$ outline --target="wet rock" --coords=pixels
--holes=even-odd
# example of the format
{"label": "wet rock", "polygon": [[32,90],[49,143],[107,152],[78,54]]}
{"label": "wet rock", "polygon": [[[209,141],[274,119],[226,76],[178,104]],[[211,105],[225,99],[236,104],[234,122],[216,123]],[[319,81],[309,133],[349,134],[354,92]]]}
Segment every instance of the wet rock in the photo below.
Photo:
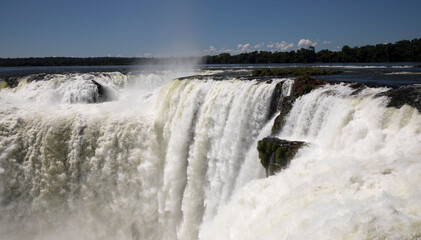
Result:
{"label": "wet rock", "polygon": [[314,78],[307,75],[303,76],[300,76],[294,80],[293,91],[293,97],[297,98],[312,91],[312,90],[320,87],[324,85],[330,83],[324,80],[319,80]]}
{"label": "wet rock", "polygon": [[362,83],[352,83],[348,85],[348,86],[354,90],[351,94],[353,96],[357,95],[367,88],[367,85]]}
{"label": "wet rock", "polygon": [[[272,135],[275,135],[280,132],[285,122],[285,116],[289,113],[296,98],[308,93],[315,89],[320,87],[326,84],[331,84],[324,80],[318,80],[306,75],[294,79],[294,83],[293,83],[291,96],[287,96],[283,97],[282,101],[276,100],[280,103],[277,106],[277,110],[279,111],[279,115],[275,118],[274,123],[272,129]],[[282,84],[280,88],[282,90]]]}
{"label": "wet rock", "polygon": [[8,76],[4,78],[2,80],[8,84],[8,87],[13,88],[17,87],[21,82],[30,83],[30,82],[46,80],[46,76],[48,76],[47,74],[43,73],[40,73],[36,74],[32,74],[25,76]]}
{"label": "wet rock", "polygon": [[400,108],[404,105],[406,104],[417,109],[421,112],[421,85],[406,85],[395,89],[391,89],[385,92],[377,94],[376,97],[378,97],[385,96],[389,98],[389,103],[388,103],[387,107],[394,107],[399,109]]}
{"label": "wet rock", "polygon": [[13,88],[17,87],[21,79],[18,77],[8,77],[3,80],[3,81],[7,83],[8,87]]}
{"label": "wet rock", "polygon": [[279,111],[283,101],[281,100],[282,96],[282,90],[283,82],[279,82],[281,83],[277,83],[272,95],[271,100],[270,106],[268,114],[267,119],[271,119],[274,115],[275,113]]}
{"label": "wet rock", "polygon": [[94,80],[89,80],[94,84],[96,85],[98,93],[98,98],[97,102],[103,102],[110,101],[112,100],[108,93],[106,88]]}
{"label": "wet rock", "polygon": [[285,116],[289,113],[292,108],[293,102],[294,100],[295,99],[290,96],[286,96],[285,98],[284,96],[278,107],[279,113],[279,115],[275,118],[274,123],[272,127],[272,135],[275,135],[280,132],[282,128],[285,123]]}
{"label": "wet rock", "polygon": [[257,149],[259,153],[259,158],[262,164],[266,171],[266,175],[269,176],[273,175],[278,172],[287,167],[295,155],[299,148],[303,146],[305,142],[295,141],[289,141],[276,138],[272,137],[268,137],[259,141],[258,144]]}

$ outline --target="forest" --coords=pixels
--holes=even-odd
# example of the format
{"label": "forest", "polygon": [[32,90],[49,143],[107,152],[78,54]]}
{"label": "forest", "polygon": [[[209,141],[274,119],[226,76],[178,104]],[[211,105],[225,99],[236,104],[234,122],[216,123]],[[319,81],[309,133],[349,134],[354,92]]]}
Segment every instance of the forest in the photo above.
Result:
{"label": "forest", "polygon": [[256,51],[232,55],[229,53],[222,53],[218,55],[200,57],[178,58],[145,58],[105,57],[91,57],[87,58],[67,57],[46,57],[42,58],[38,57],[22,58],[0,58],[0,66],[99,66],[122,65],[133,65],[162,64],[174,62],[178,63],[197,62],[207,64],[259,64],[282,63],[354,63],[377,62],[421,62],[421,39],[415,39],[411,40],[404,40],[393,43],[350,47],[344,45],[340,51],[333,51],[325,49],[316,52],[314,46],[286,52]]}
{"label": "forest", "polygon": [[0,58],[0,66],[6,67],[19,66],[111,66],[134,65],[153,65],[173,63],[174,64],[181,64],[193,62],[202,61],[202,57],[169,58],[141,58],[133,57],[129,58],[123,57],[89,57],[85,58],[73,57],[32,57],[28,58]]}
{"label": "forest", "polygon": [[314,47],[302,48],[295,51],[283,52],[255,51],[231,56],[229,53],[224,53],[214,56],[206,56],[206,64],[241,64],[245,63],[250,64],[287,63],[354,63],[377,62],[421,62],[421,39],[414,39],[412,40],[403,40],[395,43],[371,45],[356,47],[343,46],[341,51],[337,51],[323,50],[316,52]]}

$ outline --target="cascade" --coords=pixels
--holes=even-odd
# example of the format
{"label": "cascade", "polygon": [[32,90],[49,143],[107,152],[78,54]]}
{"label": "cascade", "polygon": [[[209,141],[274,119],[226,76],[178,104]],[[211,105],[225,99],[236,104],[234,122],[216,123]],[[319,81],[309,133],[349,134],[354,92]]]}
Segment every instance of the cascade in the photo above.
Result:
{"label": "cascade", "polygon": [[[253,80],[243,81],[234,78],[216,82],[209,76],[200,80],[192,77],[181,80],[172,80],[174,73],[126,75],[120,73],[54,74],[38,79],[22,78],[17,88],[1,90],[0,153],[0,236],[6,239],[49,239],[57,237],[71,239],[193,239],[198,238],[202,223],[213,219],[221,207],[231,199],[232,194],[250,181],[264,176],[264,169],[258,166],[256,144],[259,138],[270,133],[271,123],[269,119],[271,99],[278,82],[287,82],[281,92],[288,93],[292,82],[287,79],[277,79],[270,83]],[[95,103],[98,98],[98,89],[92,80],[105,87],[112,97],[106,102]]]}
{"label": "cascade", "polygon": [[399,109],[386,107],[389,101],[387,97],[378,97],[385,88],[366,88],[359,92],[343,84],[327,85],[297,99],[286,119],[286,123],[277,137],[289,140],[307,142],[305,146],[300,149],[288,167],[276,175],[249,183],[234,194],[228,204],[224,205],[213,219],[203,224],[199,235],[201,239],[306,239],[310,236],[315,239],[418,239],[421,235],[421,217],[419,213],[421,192],[419,186],[421,178],[420,146],[421,140],[421,116],[418,110],[407,105],[403,106]]}

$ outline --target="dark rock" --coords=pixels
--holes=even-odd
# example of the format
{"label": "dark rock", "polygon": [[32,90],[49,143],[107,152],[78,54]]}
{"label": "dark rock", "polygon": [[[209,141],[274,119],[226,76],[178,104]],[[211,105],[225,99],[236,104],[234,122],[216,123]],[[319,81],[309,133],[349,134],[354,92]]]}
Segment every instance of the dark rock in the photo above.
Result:
{"label": "dark rock", "polygon": [[45,80],[45,77],[48,75],[44,73],[38,73],[36,74],[32,74],[29,76],[28,76],[27,80],[28,82],[39,81]]}
{"label": "dark rock", "polygon": [[421,85],[405,85],[407,86],[402,86],[396,89],[391,89],[385,92],[377,94],[376,97],[386,96],[389,98],[389,102],[387,106],[388,107],[394,107],[399,109],[400,108],[404,105],[406,104],[417,109],[420,113],[421,111]]}
{"label": "dark rock", "polygon": [[270,106],[268,114],[267,119],[271,119],[274,115],[276,112],[280,110],[280,106],[282,103],[281,99],[282,97],[282,88],[283,82],[281,82],[277,84],[274,90],[272,95],[271,100]]}
{"label": "dark rock", "polygon": [[24,80],[28,83],[36,81],[42,81],[46,79],[47,74],[43,73],[39,73],[35,74],[31,74],[24,77],[20,76],[10,76],[3,79],[3,81],[7,82],[8,86],[8,87],[13,88],[17,87],[22,80]]}
{"label": "dark rock", "polygon": [[[295,99],[301,96],[310,92],[314,89],[318,88],[326,84],[332,84],[324,80],[318,80],[306,75],[299,77],[295,79],[292,88],[292,92],[291,96],[287,96],[283,97],[281,102],[277,106],[277,110],[279,111],[279,115],[275,118],[273,127],[272,128],[272,135],[275,135],[280,132],[285,122],[285,116],[289,113],[292,108],[293,103]],[[280,85],[280,89],[282,89],[282,85]]]}
{"label": "dark rock", "polygon": [[274,135],[280,132],[282,128],[285,123],[285,116],[289,113],[292,108],[294,98],[293,98],[290,96],[285,96],[287,97],[283,97],[282,102],[278,105],[279,115],[275,118],[274,123],[272,127],[272,135]]}
{"label": "dark rock", "polygon": [[319,80],[314,78],[307,75],[303,76],[300,76],[294,80],[293,91],[293,97],[297,98],[310,92],[314,89],[318,88],[324,85],[330,83],[324,80]]}
{"label": "dark rock", "polygon": [[98,94],[98,98],[97,102],[103,102],[110,101],[112,100],[109,95],[106,88],[94,80],[89,80],[93,82],[92,83],[96,85]]}
{"label": "dark rock", "polygon": [[257,149],[259,153],[259,157],[262,164],[266,171],[266,175],[269,176],[273,175],[278,172],[287,167],[293,158],[300,147],[303,146],[304,142],[296,141],[289,141],[276,138],[272,137],[268,137],[259,141],[258,144]]}
{"label": "dark rock", "polygon": [[6,82],[8,83],[8,87],[13,88],[17,87],[20,81],[20,78],[18,77],[8,77],[10,78],[6,78],[5,81]]}
{"label": "dark rock", "polygon": [[3,81],[7,83],[8,85],[8,87],[13,88],[14,88],[18,86],[21,79],[20,77],[8,77],[3,80]]}
{"label": "dark rock", "polygon": [[354,96],[360,93],[365,89],[368,87],[365,84],[361,83],[352,83],[348,85],[351,89],[355,89],[354,90],[351,94],[353,96]]}

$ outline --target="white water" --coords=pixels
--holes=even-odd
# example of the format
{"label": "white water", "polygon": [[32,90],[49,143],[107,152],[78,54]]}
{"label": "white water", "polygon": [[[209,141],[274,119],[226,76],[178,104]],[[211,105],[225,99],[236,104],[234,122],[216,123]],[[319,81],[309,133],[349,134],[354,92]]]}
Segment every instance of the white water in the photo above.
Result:
{"label": "white water", "polygon": [[[253,179],[261,178],[264,172],[257,159],[256,141],[270,132],[271,124],[266,125],[272,93],[278,80],[270,84],[264,82],[229,80],[221,81],[188,79],[169,81],[174,77],[189,74],[166,72],[150,74],[124,75],[119,73],[95,74],[75,74],[49,75],[42,81],[27,82],[24,78],[17,88],[0,90],[0,239],[197,239],[202,221],[211,221],[222,206],[228,202],[234,191]],[[98,94],[90,79],[93,79],[112,92],[113,101],[95,104],[86,104],[94,101]]]}
{"label": "white water", "polygon": [[421,75],[421,72],[415,72],[401,71],[402,72],[398,72],[386,73],[386,75]]}
{"label": "white water", "polygon": [[[162,72],[129,74],[113,73],[61,74],[47,75],[43,81],[31,82],[25,77],[16,89],[2,89],[0,93],[0,239],[320,239],[416,239],[421,237],[421,147],[421,114],[407,105],[400,109],[386,108],[387,98],[372,98],[375,94],[386,90],[369,88],[356,95],[351,94],[354,90],[342,85],[328,86],[309,93],[295,102],[279,138],[304,141],[308,144],[301,149],[289,167],[275,176],[265,178],[256,149],[257,141],[269,135],[273,120],[267,120],[271,96],[277,82],[286,81],[281,92],[285,95],[291,94],[291,80],[275,79],[271,84],[232,79],[223,81],[187,79],[169,81],[175,77],[186,76],[192,73],[166,71]],[[96,89],[91,83],[92,78],[112,93],[112,101],[88,105],[99,97]]]}
{"label": "white water", "polygon": [[338,85],[324,87],[304,96],[296,101],[289,115],[285,126],[279,137],[285,139],[306,141],[307,146],[299,150],[289,167],[275,176],[251,182],[234,194],[230,202],[222,207],[215,218],[201,225],[200,239],[419,239],[421,235],[421,147],[421,116],[418,111],[406,105],[400,109],[385,108],[387,98],[372,98],[380,89],[367,89],[356,95],[351,95],[353,90],[345,86]]}

